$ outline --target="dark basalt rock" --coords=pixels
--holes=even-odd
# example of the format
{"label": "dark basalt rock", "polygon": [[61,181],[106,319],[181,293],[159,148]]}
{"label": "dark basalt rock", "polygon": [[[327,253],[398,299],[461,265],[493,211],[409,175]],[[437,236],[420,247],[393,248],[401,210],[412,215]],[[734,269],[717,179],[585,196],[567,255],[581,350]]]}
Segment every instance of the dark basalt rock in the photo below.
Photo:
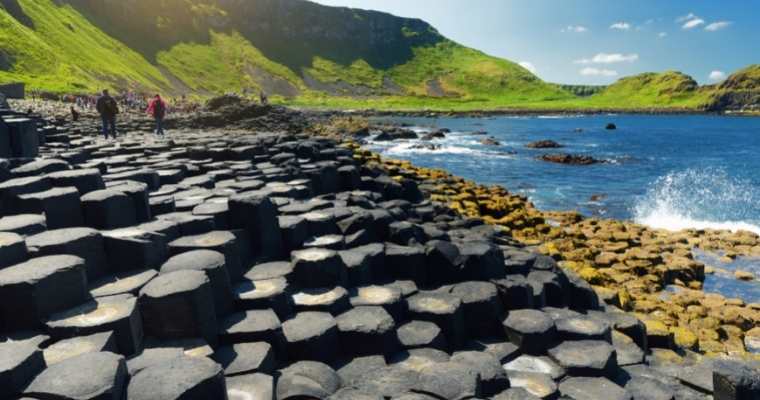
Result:
{"label": "dark basalt rock", "polygon": [[146,335],[166,339],[176,339],[200,337],[212,344],[217,343],[217,316],[214,308],[213,291],[210,285],[209,280],[204,272],[193,270],[182,270],[160,275],[140,290],[139,303]]}
{"label": "dark basalt rock", "polygon": [[601,400],[628,400],[632,399],[631,394],[619,386],[605,378],[597,378],[576,377],[565,380],[559,384],[559,390],[562,395],[576,399]]}
{"label": "dark basalt rock", "polygon": [[360,306],[355,308],[340,315],[336,318],[339,338],[343,352],[349,356],[379,354],[393,354],[399,346],[395,334],[395,323],[390,314],[381,307]]}
{"label": "dark basalt rock", "polygon": [[536,149],[555,148],[559,148],[563,147],[562,145],[552,140],[539,140],[541,141],[532,142],[527,144],[526,147],[529,148]]}
{"label": "dark basalt rock", "polygon": [[225,256],[217,251],[207,250],[195,250],[186,252],[176,255],[168,260],[161,266],[160,273],[167,274],[175,271],[186,270],[192,270],[201,271],[205,273],[210,283],[214,296],[214,303],[216,314],[220,316],[226,315],[232,310],[233,302],[233,294]]}
{"label": "dark basalt rock", "polygon": [[222,367],[218,364],[204,357],[195,357],[181,356],[146,368],[136,374],[130,381],[127,391],[127,400],[171,400],[186,399],[190,400],[223,399],[227,397],[227,392]]}
{"label": "dark basalt rock", "polygon": [[608,123],[605,127],[606,130],[613,130],[617,129],[617,126],[613,123]]}
{"label": "dark basalt rock", "polygon": [[45,318],[54,313],[82,303],[87,297],[87,285],[84,260],[75,256],[61,255],[34,258],[24,263],[0,270],[0,298],[4,299],[0,304],[0,324],[8,330],[25,330],[37,328]]}
{"label": "dark basalt rock", "polygon": [[73,357],[47,368],[34,379],[24,391],[24,395],[34,398],[69,399],[110,399],[117,400],[123,398],[127,380],[127,369],[124,357],[113,353],[105,352],[95,352]]}
{"label": "dark basalt rock", "polygon": [[45,359],[43,358],[43,354],[36,344],[29,342],[8,342],[4,343],[0,343],[0,385],[3,389],[3,396],[12,396],[20,394],[29,382],[46,367]]}
{"label": "dark basalt rock", "polygon": [[337,357],[341,348],[339,344],[337,323],[330,314],[322,312],[303,312],[297,314],[291,319],[283,323],[283,331],[286,341],[286,349],[288,357],[292,360],[322,360],[331,361]]}
{"label": "dark basalt rock", "polygon": [[606,342],[593,340],[584,340],[582,341],[566,341],[548,350],[549,355],[572,376],[604,376],[613,377],[617,367],[614,348]]}
{"label": "dark basalt rock", "polygon": [[462,307],[462,303],[460,299],[452,295],[440,293],[421,293],[408,298],[409,317],[414,320],[433,322],[440,327],[447,340],[447,344],[453,348],[458,348],[464,344],[466,333],[466,329]]}
{"label": "dark basalt rock", "polygon": [[451,359],[452,362],[466,365],[468,369],[477,373],[481,383],[481,394],[486,397],[495,395],[509,388],[509,382],[505,371],[499,361],[494,356],[487,353],[471,351],[472,352],[460,352],[453,355]]}
{"label": "dark basalt rock", "polygon": [[559,153],[561,154],[545,154],[538,157],[538,159],[543,161],[561,164],[572,165],[590,165],[594,164],[603,163],[604,161],[596,159],[590,156],[582,155],[565,154]]}
{"label": "dark basalt rock", "polygon": [[271,345],[265,342],[252,342],[250,343],[240,343],[221,347],[214,352],[212,359],[220,364],[224,369],[225,376],[235,376],[259,372],[264,373],[272,373],[276,366],[276,359],[274,351]]}
{"label": "dark basalt rock", "polygon": [[510,342],[518,346],[523,352],[536,355],[544,353],[554,342],[556,338],[556,330],[554,322],[546,313],[536,310],[515,310],[510,312],[503,325]]}
{"label": "dark basalt rock", "polygon": [[753,368],[748,364],[733,360],[720,360],[715,363],[714,368],[713,379],[714,391],[713,395],[715,400],[746,400],[758,398],[760,395],[760,372],[757,368]]}
{"label": "dark basalt rock", "polygon": [[137,307],[137,297],[127,294],[104,297],[100,297],[76,307],[50,316],[45,324],[52,337],[65,338],[102,332],[113,331],[119,353],[129,356],[138,353],[142,350],[143,333],[141,316]]}

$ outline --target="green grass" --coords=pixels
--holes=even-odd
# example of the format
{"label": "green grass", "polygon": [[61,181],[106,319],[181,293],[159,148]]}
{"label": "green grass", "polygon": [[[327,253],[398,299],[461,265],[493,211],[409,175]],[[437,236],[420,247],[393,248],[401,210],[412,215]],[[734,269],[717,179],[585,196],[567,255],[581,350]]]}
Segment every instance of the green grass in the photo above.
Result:
{"label": "green grass", "polygon": [[236,33],[229,34],[212,32],[210,44],[186,43],[177,45],[167,51],[159,53],[157,57],[158,63],[169,70],[172,74],[181,80],[193,90],[210,95],[247,90],[257,90],[261,87],[253,78],[250,68],[257,67],[273,75],[284,79],[300,89],[305,87],[299,77],[289,69],[268,59],[248,41],[240,35]]}
{"label": "green grass", "polygon": [[4,11],[0,11],[0,47],[16,61],[10,71],[0,71],[0,82],[23,81],[31,87],[57,92],[72,92],[95,91],[104,87],[142,87],[154,89],[168,86],[168,82],[156,67],[147,62],[143,57],[101,31],[70,6],[60,6],[53,4],[51,0],[19,0],[20,5],[34,23],[34,30],[22,25]]}
{"label": "green grass", "polygon": [[319,81],[327,83],[336,83],[342,81],[352,85],[363,86],[375,89],[380,89],[383,84],[383,72],[373,68],[365,60],[358,60],[345,67],[320,57],[315,57],[312,62],[312,67],[304,69],[308,74]]}
{"label": "green grass", "polygon": [[[401,64],[381,69],[360,58],[343,65],[325,57],[315,56],[308,67],[297,71],[269,59],[246,38],[234,30],[199,32],[195,25],[185,37],[194,37],[201,42],[188,41],[166,46],[155,55],[155,64],[123,43],[106,34],[70,5],[60,5],[53,0],[19,0],[21,7],[33,23],[33,29],[21,24],[0,7],[0,55],[13,61],[8,71],[0,71],[0,83],[22,81],[31,89],[39,89],[55,93],[91,93],[103,88],[121,89],[128,88],[149,92],[158,91],[177,93],[188,88],[199,97],[231,92],[255,92],[262,88],[261,72],[278,81],[286,81],[300,93],[295,99],[269,94],[274,102],[310,108],[455,111],[524,109],[551,110],[704,109],[717,95],[739,91],[755,91],[760,83],[760,65],[754,65],[737,72],[720,85],[700,88],[690,76],[676,72],[650,73],[624,78],[604,88],[587,88],[591,96],[579,97],[571,92],[582,88],[568,88],[544,82],[516,63],[491,56],[444,39],[434,44],[411,46],[412,56]],[[224,17],[226,11],[196,0],[188,0],[187,6],[198,19]],[[340,85],[345,95],[335,96],[309,88],[302,77],[304,73],[324,83]],[[397,95],[378,95],[386,91],[385,80],[391,80],[398,88]],[[170,15],[156,15],[154,21],[159,25],[174,26]],[[422,34],[405,26],[401,27],[403,37],[414,38]],[[183,82],[183,88],[172,87],[173,77]],[[171,80],[162,74],[164,70],[173,75]],[[351,18],[364,18],[355,12]],[[363,87],[352,91],[350,86]]]}

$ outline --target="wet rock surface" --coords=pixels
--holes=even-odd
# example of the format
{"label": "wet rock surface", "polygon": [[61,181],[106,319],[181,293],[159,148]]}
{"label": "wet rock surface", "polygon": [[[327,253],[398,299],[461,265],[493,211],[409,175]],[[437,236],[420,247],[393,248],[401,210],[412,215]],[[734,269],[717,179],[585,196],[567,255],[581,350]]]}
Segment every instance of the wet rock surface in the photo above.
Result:
{"label": "wet rock surface", "polygon": [[[465,218],[446,205],[422,195],[426,185],[366,163],[350,149],[331,140],[292,133],[270,133],[275,125],[259,119],[266,132],[227,131],[215,128],[235,118],[259,115],[259,110],[231,101],[215,105],[226,112],[197,116],[214,120],[200,129],[178,129],[160,140],[140,132],[146,127],[131,121],[121,130],[131,132],[112,142],[99,139],[91,121],[70,124],[36,119],[39,158],[12,158],[15,174],[0,181],[0,247],[0,389],[0,398],[173,399],[275,398],[280,399],[502,399],[563,398],[581,399],[688,398],[742,399],[757,396],[757,366],[751,362],[705,363],[696,352],[674,351],[671,344],[684,336],[631,316],[598,296],[587,282],[513,239],[509,231],[496,229],[477,218]],[[57,214],[44,202],[58,198],[68,211]],[[274,120],[297,125],[285,111]]]}

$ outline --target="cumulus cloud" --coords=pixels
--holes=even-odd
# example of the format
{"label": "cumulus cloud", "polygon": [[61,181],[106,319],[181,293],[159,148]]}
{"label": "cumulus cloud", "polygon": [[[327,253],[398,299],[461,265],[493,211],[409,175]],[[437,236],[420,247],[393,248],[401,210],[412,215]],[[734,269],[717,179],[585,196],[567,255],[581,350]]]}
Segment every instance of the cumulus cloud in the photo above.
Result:
{"label": "cumulus cloud", "polygon": [[680,23],[683,22],[690,20],[700,18],[695,15],[696,14],[690,13],[684,16],[681,16],[676,19],[676,22]]}
{"label": "cumulus cloud", "polygon": [[725,79],[726,78],[726,74],[722,71],[718,70],[714,70],[710,72],[709,76],[708,76],[711,81],[721,81]]}
{"label": "cumulus cloud", "polygon": [[682,29],[686,30],[695,28],[705,23],[704,19],[692,13],[680,17],[676,19],[676,22],[682,24]]}
{"label": "cumulus cloud", "polygon": [[613,70],[605,69],[600,69],[591,67],[587,67],[580,70],[579,73],[584,76],[594,76],[613,77],[618,75],[617,71]]}
{"label": "cumulus cloud", "polygon": [[733,23],[730,21],[717,21],[707,25],[704,29],[707,31],[717,31],[725,28],[731,25]]}
{"label": "cumulus cloud", "polygon": [[518,64],[532,73],[535,74],[537,73],[537,69],[536,68],[531,62],[525,61],[520,61]]}
{"label": "cumulus cloud", "polygon": [[627,62],[636,62],[639,58],[638,54],[632,53],[633,54],[610,53],[599,53],[590,59],[586,58],[573,61],[576,64],[607,64]]}
{"label": "cumulus cloud", "polygon": [[577,25],[570,25],[562,29],[561,32],[565,32],[582,33],[587,32],[588,30],[585,26]]}
{"label": "cumulus cloud", "polygon": [[667,32],[659,32],[658,35],[658,37],[663,38],[667,36]]}
{"label": "cumulus cloud", "polygon": [[692,29],[696,27],[704,24],[705,22],[704,20],[700,18],[695,18],[697,19],[693,19],[686,22],[682,25],[682,29],[689,30],[687,29]]}
{"label": "cumulus cloud", "polygon": [[617,22],[611,25],[609,28],[615,30],[623,30],[625,31],[630,30],[631,26],[629,23],[620,21],[622,22]]}

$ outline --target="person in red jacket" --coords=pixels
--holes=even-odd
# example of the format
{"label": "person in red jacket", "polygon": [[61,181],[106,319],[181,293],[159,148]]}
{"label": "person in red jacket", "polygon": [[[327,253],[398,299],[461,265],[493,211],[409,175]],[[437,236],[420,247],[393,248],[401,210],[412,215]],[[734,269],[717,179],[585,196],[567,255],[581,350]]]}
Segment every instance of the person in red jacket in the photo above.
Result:
{"label": "person in red jacket", "polygon": [[164,136],[163,125],[163,121],[166,115],[167,109],[167,105],[165,101],[157,94],[150,102],[147,111],[147,113],[154,117],[156,124],[156,129],[155,131],[157,135]]}

